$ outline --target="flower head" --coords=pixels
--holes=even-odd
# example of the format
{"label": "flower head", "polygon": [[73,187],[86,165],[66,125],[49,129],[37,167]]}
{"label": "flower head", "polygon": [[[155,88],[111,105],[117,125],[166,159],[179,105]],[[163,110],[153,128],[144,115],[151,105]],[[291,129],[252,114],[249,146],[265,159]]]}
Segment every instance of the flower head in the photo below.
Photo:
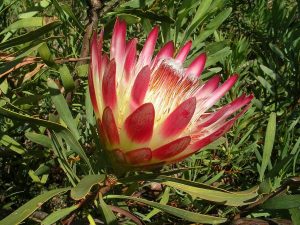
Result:
{"label": "flower head", "polygon": [[230,129],[236,120],[246,111],[253,96],[242,95],[230,103],[215,111],[211,110],[212,106],[230,90],[237,80],[238,76],[233,75],[220,85],[220,76],[216,75],[203,84],[198,81],[205,65],[206,55],[202,54],[195,58],[193,62],[185,69],[183,65],[193,42],[188,42],[175,54],[174,45],[172,41],[165,44],[153,58],[153,56],[158,35],[158,27],[154,27],[150,33],[140,53],[137,55],[137,39],[126,41],[126,22],[117,19],[114,27],[109,56],[102,52],[103,32],[101,32],[98,39],[96,34],[92,37],[91,50],[91,58],[89,78],[89,90],[99,129],[100,136],[111,156],[119,163],[125,166],[142,168],[165,164],[179,161],[189,156],[217,139]]}

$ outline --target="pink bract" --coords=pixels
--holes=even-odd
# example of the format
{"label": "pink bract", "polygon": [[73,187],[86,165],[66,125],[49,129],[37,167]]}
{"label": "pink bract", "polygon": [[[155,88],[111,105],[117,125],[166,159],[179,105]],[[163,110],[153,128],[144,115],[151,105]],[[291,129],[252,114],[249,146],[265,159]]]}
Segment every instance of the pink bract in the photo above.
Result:
{"label": "pink bract", "polygon": [[220,76],[216,75],[203,84],[198,79],[205,67],[206,55],[201,53],[186,69],[183,65],[192,45],[191,41],[187,42],[176,54],[173,42],[166,43],[153,58],[153,56],[158,35],[158,27],[153,27],[139,55],[136,49],[137,39],[126,41],[126,22],[117,19],[114,28],[109,56],[102,52],[103,32],[98,36],[94,34],[91,44],[91,59],[89,77],[89,90],[98,125],[100,137],[115,162],[125,167],[138,168],[146,168],[180,161],[194,153],[217,139],[230,129],[234,123],[248,108],[253,96],[242,95],[230,103],[217,110],[210,110],[232,87],[236,82],[239,76],[233,75],[220,85]]}

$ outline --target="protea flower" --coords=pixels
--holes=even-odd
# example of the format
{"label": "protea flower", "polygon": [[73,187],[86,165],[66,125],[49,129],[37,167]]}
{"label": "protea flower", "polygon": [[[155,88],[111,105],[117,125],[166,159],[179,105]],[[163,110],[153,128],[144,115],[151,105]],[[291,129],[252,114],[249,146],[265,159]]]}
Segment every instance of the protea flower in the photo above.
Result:
{"label": "protea flower", "polygon": [[89,77],[89,90],[98,125],[101,138],[114,161],[125,167],[138,168],[143,168],[161,165],[180,161],[217,139],[230,129],[236,120],[246,111],[253,96],[242,95],[230,103],[218,109],[212,110],[213,105],[228,92],[238,79],[238,75],[232,75],[220,86],[220,75],[214,76],[205,83],[198,82],[205,65],[206,55],[202,54],[195,58],[193,62],[185,69],[183,65],[193,42],[187,42],[176,54],[172,40],[165,44],[153,58],[159,28],[154,26],[138,56],[136,47],[137,39],[126,41],[126,22],[117,19],[114,27],[110,49],[110,56],[102,52],[103,32],[101,32],[98,39],[96,34],[92,37],[91,48],[91,59]]}

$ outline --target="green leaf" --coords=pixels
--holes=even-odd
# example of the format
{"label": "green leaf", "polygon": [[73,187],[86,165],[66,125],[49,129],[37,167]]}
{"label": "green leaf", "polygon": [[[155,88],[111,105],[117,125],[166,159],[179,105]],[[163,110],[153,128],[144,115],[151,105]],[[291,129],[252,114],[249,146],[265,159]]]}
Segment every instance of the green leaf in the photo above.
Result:
{"label": "green leaf", "polygon": [[61,189],[57,189],[49,191],[48,191],[34,198],[26,203],[9,215],[2,220],[0,221],[0,225],[6,225],[11,224],[11,225],[20,223],[27,218],[44,203],[53,197],[57,195],[65,192],[71,189],[69,188],[59,188]]}
{"label": "green leaf", "polygon": [[[168,187],[167,186],[164,192],[160,201],[160,204],[164,204],[165,206],[167,204],[169,200],[170,188]],[[156,208],[154,209],[147,214],[143,219],[146,220],[148,220],[160,212],[162,211]]]}
{"label": "green leaf", "polygon": [[272,152],[275,139],[276,129],[276,113],[271,113],[267,127],[265,138],[263,153],[262,162],[259,173],[260,173],[260,181],[262,181],[264,177],[265,171],[267,167],[270,162]]}
{"label": "green leaf", "polygon": [[79,204],[77,205],[73,205],[73,206],[61,209],[59,209],[56,211],[47,216],[41,223],[43,225],[50,225],[54,224],[54,223],[68,215],[75,210],[78,209],[79,205]]}
{"label": "green leaf", "polygon": [[74,136],[72,134],[69,129],[68,129],[60,124],[49,121],[31,117],[28,115],[20,114],[4,108],[0,106],[0,114],[4,116],[8,117],[12,119],[15,119],[31,123],[48,128],[55,131],[57,135],[61,136],[67,143],[69,145],[73,152],[77,153],[87,164],[92,171],[92,168],[90,162],[81,146]]}
{"label": "green leaf", "polygon": [[57,66],[55,62],[48,46],[45,42],[38,48],[38,52],[43,61],[50,67],[54,67],[54,69],[56,65]]}
{"label": "green leaf", "polygon": [[78,28],[82,31],[84,31],[84,28],[80,21],[79,21],[75,15],[72,10],[68,5],[64,4],[62,4],[61,7],[66,14],[73,20]]}
{"label": "green leaf", "polygon": [[99,200],[101,208],[102,213],[105,221],[105,224],[110,225],[118,225],[118,222],[116,217],[112,211],[106,204],[103,199],[102,196],[99,196]]}
{"label": "green leaf", "polygon": [[54,132],[51,133],[53,148],[51,149],[53,149],[55,153],[58,157],[58,161],[60,164],[61,168],[62,168],[69,179],[73,186],[76,186],[76,184],[80,179],[78,178],[74,169],[70,163],[68,159],[67,151],[65,148],[61,137]]}
{"label": "green leaf", "polygon": [[72,91],[75,87],[75,83],[68,67],[64,64],[65,65],[60,66],[58,70],[61,76],[62,83],[64,87],[67,92],[70,91]]}
{"label": "green leaf", "polygon": [[257,76],[256,78],[268,92],[272,95],[274,95],[274,93],[272,89],[272,86],[267,80],[260,76]]}
{"label": "green leaf", "polygon": [[4,146],[9,149],[19,154],[24,154],[26,152],[24,148],[15,140],[9,136],[7,135],[1,135],[0,133],[0,146]]}
{"label": "green leaf", "polygon": [[158,203],[151,201],[146,200],[141,198],[137,198],[128,196],[118,195],[109,195],[105,198],[112,199],[124,199],[131,200],[143,203],[155,208],[183,219],[189,221],[197,223],[198,223],[219,224],[227,221],[227,219],[218,217],[210,216],[192,212],[177,208],[171,206]]}
{"label": "green leaf", "polygon": [[9,90],[9,86],[7,80],[8,79],[4,79],[4,80],[0,85],[0,92],[1,94],[1,90],[4,94],[7,94],[8,88]]}
{"label": "green leaf", "polygon": [[209,185],[215,182],[220,179],[223,175],[225,171],[223,170],[221,171],[213,177],[205,182],[205,183]]}
{"label": "green leaf", "polygon": [[92,125],[95,125],[94,113],[92,104],[89,92],[89,90],[87,87],[85,95],[85,100],[86,116],[87,122]]}
{"label": "green leaf", "polygon": [[52,79],[48,79],[48,82],[47,82],[49,89],[52,101],[55,106],[56,110],[57,110],[59,115],[61,118],[66,124],[72,133],[76,138],[78,140],[80,137],[80,135],[77,129],[75,120],[74,120],[70,110],[66,101],[56,84]]}
{"label": "green leaf", "polygon": [[[39,13],[39,11],[31,11],[27,12],[21,13],[17,16],[21,19],[28,18],[29,18],[33,17]],[[18,1],[20,0],[15,0]]]}
{"label": "green leaf", "polygon": [[77,73],[79,77],[86,77],[88,73],[89,67],[89,65],[87,64],[83,64],[78,66],[74,69],[76,69],[76,73]]}
{"label": "green leaf", "polygon": [[207,12],[211,4],[212,0],[203,0],[197,9],[197,10],[193,19],[186,31],[184,37],[182,41],[182,43],[186,43],[184,42],[189,38],[192,33],[202,22],[205,17],[206,15],[207,17]]}
{"label": "green leaf", "polygon": [[105,175],[101,174],[97,175],[88,175],[83,178],[77,185],[77,186],[71,189],[71,197],[75,200],[79,200],[85,197],[90,191],[93,186],[97,184],[101,184],[105,179]]}
{"label": "green leaf", "polygon": [[209,8],[210,8],[212,1],[213,0],[203,0],[197,9],[197,10],[193,19],[190,26],[193,27],[194,27],[196,23],[197,24],[198,21],[203,19],[207,14]]}
{"label": "green leaf", "polygon": [[[200,32],[200,35],[196,38],[197,42],[198,43],[203,41],[217,30],[222,23],[228,18],[232,11],[232,8],[227,8],[221,12],[208,24],[207,25],[204,29],[204,30]],[[200,6],[201,8],[201,5]]]}
{"label": "green leaf", "polygon": [[43,22],[44,18],[42,17],[30,17],[32,18],[27,18],[21,19],[11,24],[0,33],[0,35],[1,35],[10,31],[11,31],[23,28],[34,27],[39,27],[43,26]]}
{"label": "green leaf", "polygon": [[[136,175],[131,176],[123,178],[119,178],[118,181],[122,183],[127,184],[134,182],[141,181],[159,181],[157,182],[165,181],[170,179],[169,175],[172,175],[184,172],[190,170],[195,169],[199,169],[199,167],[185,167],[187,168],[182,168],[174,170],[167,171],[155,173],[143,173]],[[171,179],[173,179],[172,177]]]}
{"label": "green leaf", "polygon": [[292,223],[295,224],[300,224],[300,209],[298,208],[292,208],[294,209],[289,209],[289,211],[291,215]]}
{"label": "green leaf", "polygon": [[257,191],[257,186],[249,190],[241,192],[229,192],[221,189],[217,189],[207,185],[186,180],[178,179],[172,179],[175,181],[166,181],[162,183],[166,185],[177,189],[187,193],[196,199],[203,199],[214,202],[231,206],[240,206],[249,204],[255,202],[258,196]]}
{"label": "green leaf", "polygon": [[263,71],[263,72],[269,76],[274,80],[275,80],[279,79],[278,75],[272,70],[269,68],[263,65],[260,65],[260,67]]}
{"label": "green leaf", "polygon": [[52,143],[50,138],[45,135],[39,134],[32,132],[26,132],[25,135],[29,140],[35,143],[43,146],[47,148],[51,148],[52,146],[51,142]]}
{"label": "green leaf", "polygon": [[33,170],[29,170],[28,174],[31,178],[33,182],[38,183],[42,182],[41,181],[39,177],[37,176]]}
{"label": "green leaf", "polygon": [[41,36],[49,32],[59,26],[62,23],[59,21],[55,21],[33,31],[29,32],[25,34],[10,40],[2,43],[0,43],[0,50],[4,50],[4,49],[29,42],[35,40],[36,38]]}
{"label": "green leaf", "polygon": [[295,194],[297,195],[289,195],[277,196],[269,199],[261,205],[262,208],[267,209],[289,209],[296,208],[300,207],[300,194]]}
{"label": "green leaf", "polygon": [[142,18],[147,18],[152,20],[166,22],[172,24],[174,23],[174,20],[170,17],[166,15],[163,14],[159,15],[151,11],[139,9],[120,9],[120,11],[116,12],[110,12],[105,14],[107,15],[104,15],[104,18],[110,17],[116,14],[129,14]]}
{"label": "green leaf", "polygon": [[220,61],[225,59],[231,52],[230,48],[228,47],[226,47],[218,51],[213,54],[208,55],[208,58],[205,65],[206,68],[217,63],[217,62],[221,62]]}
{"label": "green leaf", "polygon": [[125,20],[128,25],[133,24],[141,23],[139,22],[141,21],[140,17],[130,14],[122,13],[117,15],[119,16],[118,17],[123,20]]}

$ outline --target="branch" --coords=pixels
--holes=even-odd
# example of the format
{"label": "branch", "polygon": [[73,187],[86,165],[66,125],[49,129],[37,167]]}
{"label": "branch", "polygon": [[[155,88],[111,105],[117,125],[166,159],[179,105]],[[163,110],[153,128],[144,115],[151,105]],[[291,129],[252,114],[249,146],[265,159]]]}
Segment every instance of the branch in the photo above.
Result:
{"label": "branch", "polygon": [[[88,56],[89,52],[89,44],[90,38],[94,30],[97,30],[98,16],[99,11],[102,5],[100,0],[89,0],[88,3],[89,6],[88,11],[88,17],[89,21],[86,27],[85,32],[83,39],[83,42],[80,55],[80,58],[84,58]],[[79,65],[85,64],[88,62],[85,60],[81,61],[80,61],[76,64]]]}

